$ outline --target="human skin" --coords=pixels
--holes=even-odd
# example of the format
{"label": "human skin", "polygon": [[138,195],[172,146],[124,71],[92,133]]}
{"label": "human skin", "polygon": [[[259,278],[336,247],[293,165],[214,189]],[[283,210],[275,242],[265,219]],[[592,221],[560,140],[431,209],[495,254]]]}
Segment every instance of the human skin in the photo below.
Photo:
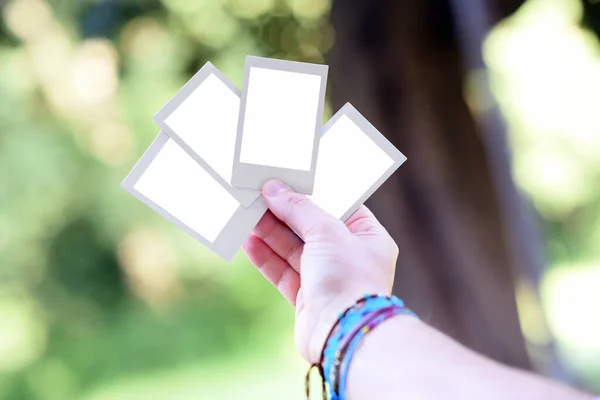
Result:
{"label": "human skin", "polygon": [[[310,363],[317,363],[328,334],[340,313],[365,294],[391,295],[398,248],[386,230],[366,207],[362,206],[344,223],[332,217],[316,206],[305,196],[294,192],[282,183],[274,180],[264,184],[263,196],[270,207],[244,245],[244,250],[250,260],[296,309],[295,337],[298,348],[304,359]],[[412,316],[399,315],[381,324],[363,339],[355,354],[349,369],[347,395],[349,400],[410,398],[415,399],[465,399],[590,400],[592,396],[526,372],[504,366],[471,351]]]}

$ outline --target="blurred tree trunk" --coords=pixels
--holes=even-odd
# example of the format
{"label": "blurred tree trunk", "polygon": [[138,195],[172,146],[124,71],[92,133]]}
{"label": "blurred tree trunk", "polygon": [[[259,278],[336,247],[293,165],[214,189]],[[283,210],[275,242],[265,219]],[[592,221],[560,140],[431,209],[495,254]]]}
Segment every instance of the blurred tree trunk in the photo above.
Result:
{"label": "blurred tree trunk", "polygon": [[337,37],[329,59],[334,110],[349,100],[408,157],[407,163],[376,193],[368,204],[397,241],[400,249],[395,290],[423,319],[475,350],[506,364],[527,369],[531,366],[516,310],[515,283],[520,272],[535,281],[539,278],[540,255],[538,239],[531,228],[530,218],[511,179],[504,124],[483,80],[479,86],[479,116],[469,108],[463,96],[467,70],[484,70],[479,47],[489,25],[514,11],[521,4],[520,0],[412,0],[335,0],[332,9],[332,21]]}

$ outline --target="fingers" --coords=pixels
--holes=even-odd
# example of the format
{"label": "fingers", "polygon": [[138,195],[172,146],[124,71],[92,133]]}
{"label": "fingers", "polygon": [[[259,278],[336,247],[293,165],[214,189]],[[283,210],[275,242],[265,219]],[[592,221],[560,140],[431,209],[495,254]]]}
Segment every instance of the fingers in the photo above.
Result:
{"label": "fingers", "polygon": [[366,206],[362,205],[346,222],[346,226],[351,233],[357,237],[372,238],[377,240],[394,254],[394,261],[397,257],[398,253],[398,246],[382,224],[378,221],[374,215]]}
{"label": "fingers", "polygon": [[372,219],[376,221],[377,221],[375,216],[374,215],[365,205],[361,205],[346,221],[346,225],[350,225],[355,221],[362,219]]}
{"label": "fingers", "polygon": [[348,228],[353,234],[376,233],[380,233],[385,232],[385,229],[376,218],[372,212],[365,206],[361,205],[359,209],[347,219],[345,223]]}
{"label": "fingers", "polygon": [[297,296],[300,286],[300,276],[291,266],[273,251],[268,245],[252,233],[243,246],[244,251],[253,265],[255,265],[262,275],[278,289],[285,299],[295,306]]}
{"label": "fingers", "polygon": [[306,241],[316,240],[323,235],[334,234],[341,232],[343,225],[340,221],[331,216],[311,202],[306,196],[294,192],[282,182],[275,180],[270,180],[263,186],[263,195],[270,209],[275,216],[289,225]]}
{"label": "fingers", "polygon": [[260,238],[265,243],[278,255],[289,264],[295,271],[300,272],[300,258],[304,242],[287,226],[283,223],[268,210],[258,223],[254,230],[254,234]]}

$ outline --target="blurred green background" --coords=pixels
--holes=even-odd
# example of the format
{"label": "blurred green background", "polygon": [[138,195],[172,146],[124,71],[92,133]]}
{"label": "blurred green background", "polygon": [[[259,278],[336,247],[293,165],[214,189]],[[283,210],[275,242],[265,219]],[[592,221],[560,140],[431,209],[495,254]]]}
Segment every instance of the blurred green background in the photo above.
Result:
{"label": "blurred green background", "polygon": [[[211,61],[240,88],[246,54],[323,63],[336,38],[329,21],[329,0],[253,0],[75,1],[11,0],[1,4],[0,41],[0,399],[64,400],[197,399],[302,399],[305,366],[296,353],[293,341],[293,311],[241,254],[228,265],[122,190],[118,185],[158,132],[150,117],[207,61]],[[551,331],[542,330],[528,298],[519,298],[519,312],[527,339],[536,342],[555,336],[563,360],[586,384],[600,391],[600,45],[596,36],[581,27],[582,9],[580,0],[530,0],[517,14],[499,24],[488,37],[484,51],[492,76],[493,89],[510,125],[514,178],[542,216],[549,260],[540,291]]]}

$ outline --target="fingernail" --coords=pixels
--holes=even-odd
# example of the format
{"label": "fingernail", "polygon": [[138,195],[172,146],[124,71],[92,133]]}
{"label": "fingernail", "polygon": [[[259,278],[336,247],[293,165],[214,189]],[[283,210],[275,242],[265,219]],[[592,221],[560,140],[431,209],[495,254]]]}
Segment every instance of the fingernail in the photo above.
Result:
{"label": "fingernail", "polygon": [[281,192],[283,191],[290,190],[290,188],[282,182],[278,180],[271,180],[267,181],[263,187],[263,193],[268,196],[272,197],[277,195]]}

